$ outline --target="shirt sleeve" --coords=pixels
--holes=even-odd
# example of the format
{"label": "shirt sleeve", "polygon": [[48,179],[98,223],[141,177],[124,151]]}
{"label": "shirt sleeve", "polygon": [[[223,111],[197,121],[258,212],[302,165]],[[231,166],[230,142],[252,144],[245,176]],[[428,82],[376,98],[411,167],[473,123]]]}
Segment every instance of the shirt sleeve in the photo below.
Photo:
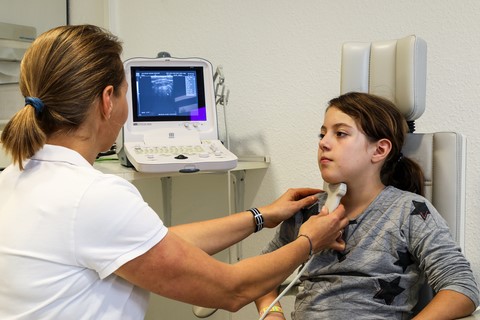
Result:
{"label": "shirt sleeve", "polygon": [[96,271],[102,279],[108,276],[125,263],[141,255],[146,252],[163,239],[168,230],[155,212],[143,199],[138,191],[132,184],[121,178],[112,175],[104,175],[100,178],[95,180],[85,193],[78,205],[76,221],[73,225],[73,237],[76,259],[79,264]]}
{"label": "shirt sleeve", "polygon": [[470,265],[451,235],[447,223],[429,201],[421,197],[417,197],[406,203],[409,207],[407,208],[408,212],[409,240],[410,250],[416,258],[420,268],[424,272],[429,284],[435,292],[448,289],[464,294],[472,300],[477,308],[479,301],[479,291],[472,271]]}

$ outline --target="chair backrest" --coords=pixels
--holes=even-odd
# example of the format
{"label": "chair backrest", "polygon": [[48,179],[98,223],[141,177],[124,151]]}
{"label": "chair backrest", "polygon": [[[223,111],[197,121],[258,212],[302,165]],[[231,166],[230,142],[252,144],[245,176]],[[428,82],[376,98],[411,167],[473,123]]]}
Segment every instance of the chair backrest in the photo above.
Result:
{"label": "chair backrest", "polygon": [[372,93],[386,98],[395,103],[406,118],[411,131],[408,135],[403,151],[405,155],[417,161],[424,171],[425,177],[425,196],[437,209],[447,222],[454,238],[464,251],[465,207],[465,192],[466,138],[462,134],[454,132],[415,133],[414,121],[422,115],[425,109],[426,97],[426,80],[427,48],[426,41],[416,36],[412,35],[401,39],[384,41],[368,42],[346,42],[342,48],[341,83],[341,94],[353,91]]}
{"label": "chair backrest", "polygon": [[[465,200],[466,137],[459,133],[454,132],[414,133],[415,125],[414,121],[422,115],[425,109],[426,97],[426,79],[427,49],[426,42],[420,38],[413,35],[401,39],[395,40],[371,42],[346,42],[342,48],[341,85],[341,94],[353,91],[372,93],[386,98],[395,103],[406,118],[410,128],[411,133],[409,133],[402,151],[404,155],[416,160],[423,170],[425,178],[425,197],[432,203],[447,222],[453,237],[465,253],[465,239],[464,235],[465,225]],[[415,315],[433,298],[433,290],[426,284],[420,289],[418,305],[412,310]]]}

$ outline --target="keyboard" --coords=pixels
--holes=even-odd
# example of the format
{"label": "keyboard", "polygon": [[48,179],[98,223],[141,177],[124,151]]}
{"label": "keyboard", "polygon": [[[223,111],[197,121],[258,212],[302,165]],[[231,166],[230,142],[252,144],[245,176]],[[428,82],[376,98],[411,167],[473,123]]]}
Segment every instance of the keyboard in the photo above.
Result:
{"label": "keyboard", "polygon": [[140,172],[181,172],[188,173],[200,171],[228,170],[236,167],[238,158],[231,152],[218,140],[202,140],[200,144],[184,145],[146,145],[142,143],[128,142],[124,142],[124,151],[126,156],[135,169]]}

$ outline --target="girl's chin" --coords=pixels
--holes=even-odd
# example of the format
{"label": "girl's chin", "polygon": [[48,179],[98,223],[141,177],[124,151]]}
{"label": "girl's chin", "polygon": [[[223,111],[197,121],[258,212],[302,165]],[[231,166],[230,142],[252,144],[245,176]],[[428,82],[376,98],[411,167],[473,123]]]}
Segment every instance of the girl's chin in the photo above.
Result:
{"label": "girl's chin", "polygon": [[331,184],[335,184],[343,182],[342,180],[337,177],[330,176],[326,175],[322,175],[322,178],[324,182]]}

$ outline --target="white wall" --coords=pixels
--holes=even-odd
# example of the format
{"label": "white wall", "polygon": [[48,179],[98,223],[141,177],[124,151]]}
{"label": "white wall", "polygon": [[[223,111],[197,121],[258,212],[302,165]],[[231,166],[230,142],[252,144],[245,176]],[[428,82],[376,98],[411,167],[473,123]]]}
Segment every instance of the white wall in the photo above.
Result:
{"label": "white wall", "polygon": [[[27,0],[0,0],[0,22],[30,26],[35,27],[37,35],[53,27],[66,23],[66,0],[39,0],[35,1]],[[24,102],[17,84],[2,84],[0,87],[0,131],[5,123],[16,111],[22,107]],[[38,12],[42,12],[41,16]]]}
{"label": "white wall", "polygon": [[[417,131],[460,131],[468,137],[466,255],[472,263],[476,276],[480,280],[480,253],[478,246],[480,235],[477,231],[480,221],[480,130],[478,126],[480,111],[478,104],[480,97],[480,25],[478,21],[480,2],[475,0],[453,1],[402,0],[398,1],[366,0],[362,1],[350,0],[337,1],[315,0],[288,1],[284,0],[206,0],[202,1],[168,0],[111,1],[100,3],[93,1],[72,0],[72,23],[91,22],[108,26],[123,39],[125,48],[124,59],[136,56],[155,56],[158,51],[168,51],[174,56],[182,57],[197,56],[207,58],[215,65],[223,64],[227,83],[231,90],[229,110],[229,126],[234,153],[243,154],[266,154],[271,156],[273,162],[262,179],[256,194],[251,194],[247,206],[271,201],[289,187],[308,186],[321,186],[316,160],[317,137],[326,101],[339,94],[340,49],[343,42],[353,40],[363,41],[392,39],[414,34],[426,39],[428,47],[427,111],[417,123]],[[245,255],[257,254],[262,244],[270,238],[270,232],[244,243]],[[254,318],[251,308],[233,317],[248,319]],[[103,17],[98,12],[105,9]],[[97,12],[92,19],[90,12]]]}

